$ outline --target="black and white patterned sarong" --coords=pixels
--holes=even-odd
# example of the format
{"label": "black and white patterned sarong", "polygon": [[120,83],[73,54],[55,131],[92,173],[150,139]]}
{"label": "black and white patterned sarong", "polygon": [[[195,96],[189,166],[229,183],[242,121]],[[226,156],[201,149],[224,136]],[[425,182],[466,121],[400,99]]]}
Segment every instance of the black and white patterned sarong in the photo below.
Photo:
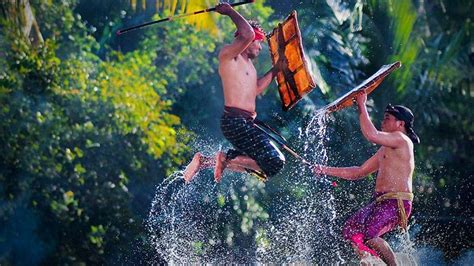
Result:
{"label": "black and white patterned sarong", "polygon": [[255,114],[238,108],[225,106],[224,113],[221,118],[221,130],[226,139],[233,145],[236,150],[231,149],[227,152],[226,157],[227,160],[231,160],[240,155],[245,155],[253,159],[262,170],[266,177],[271,177],[278,173],[284,165],[285,161],[285,157],[284,156],[271,140],[267,134],[260,129],[256,127],[256,123]]}

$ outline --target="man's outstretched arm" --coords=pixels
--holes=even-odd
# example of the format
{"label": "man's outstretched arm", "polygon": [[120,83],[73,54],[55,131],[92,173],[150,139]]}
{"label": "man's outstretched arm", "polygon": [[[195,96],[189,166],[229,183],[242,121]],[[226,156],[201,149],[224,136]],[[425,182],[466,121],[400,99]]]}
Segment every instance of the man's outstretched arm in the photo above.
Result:
{"label": "man's outstretched arm", "polygon": [[378,170],[378,161],[377,156],[378,152],[370,158],[363,164],[361,166],[347,167],[332,167],[319,165],[315,165],[313,170],[315,174],[320,175],[326,175],[338,177],[347,180],[356,180],[361,179],[365,177],[369,174],[374,172]]}

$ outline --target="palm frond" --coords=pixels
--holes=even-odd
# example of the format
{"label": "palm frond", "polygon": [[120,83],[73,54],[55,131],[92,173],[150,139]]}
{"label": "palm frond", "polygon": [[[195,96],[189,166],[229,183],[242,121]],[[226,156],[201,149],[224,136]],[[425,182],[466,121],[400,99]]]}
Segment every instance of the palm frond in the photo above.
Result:
{"label": "palm frond", "polygon": [[383,58],[385,62],[401,61],[404,66],[393,74],[393,79],[396,84],[397,92],[402,94],[407,91],[407,87],[410,81],[413,77],[413,72],[411,68],[417,59],[419,55],[422,46],[420,36],[414,31],[418,16],[415,7],[411,0],[399,0],[377,1],[372,0],[368,2],[368,7],[371,14],[366,18],[372,21],[372,24],[380,36],[373,39],[375,42],[382,43],[385,48],[380,50],[381,54],[379,58]]}

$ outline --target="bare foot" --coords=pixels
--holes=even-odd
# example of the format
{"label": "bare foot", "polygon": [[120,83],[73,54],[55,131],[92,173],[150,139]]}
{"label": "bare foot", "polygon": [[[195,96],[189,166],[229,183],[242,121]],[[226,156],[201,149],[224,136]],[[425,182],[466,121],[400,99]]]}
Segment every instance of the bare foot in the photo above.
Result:
{"label": "bare foot", "polygon": [[199,152],[197,152],[194,156],[192,160],[186,168],[184,172],[184,177],[185,183],[187,183],[191,182],[192,179],[199,171],[201,167],[201,153]]}
{"label": "bare foot", "polygon": [[221,178],[222,178],[222,174],[226,166],[226,157],[224,153],[219,151],[216,155],[215,160],[214,178],[216,182],[220,182]]}

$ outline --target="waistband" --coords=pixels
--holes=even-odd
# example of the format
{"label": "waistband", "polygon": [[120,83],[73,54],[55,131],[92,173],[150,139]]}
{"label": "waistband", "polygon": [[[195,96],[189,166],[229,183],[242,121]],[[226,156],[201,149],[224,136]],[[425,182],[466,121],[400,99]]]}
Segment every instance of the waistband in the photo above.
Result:
{"label": "waistband", "polygon": [[383,201],[389,199],[393,199],[404,200],[413,201],[414,195],[413,193],[407,192],[387,192],[389,193],[385,193],[381,194],[377,193],[376,200],[378,202]]}
{"label": "waistband", "polygon": [[414,197],[413,193],[405,192],[390,192],[386,193],[381,194],[383,195],[378,195],[376,198],[376,202],[379,202],[390,199],[395,199],[397,200],[398,210],[400,220],[399,224],[401,227],[403,231],[407,232],[408,222],[408,217],[405,210],[403,200],[412,201]]}
{"label": "waistband", "polygon": [[247,118],[255,119],[257,115],[257,113],[256,112],[252,112],[242,109],[236,107],[224,106],[224,115],[233,117],[240,116]]}

